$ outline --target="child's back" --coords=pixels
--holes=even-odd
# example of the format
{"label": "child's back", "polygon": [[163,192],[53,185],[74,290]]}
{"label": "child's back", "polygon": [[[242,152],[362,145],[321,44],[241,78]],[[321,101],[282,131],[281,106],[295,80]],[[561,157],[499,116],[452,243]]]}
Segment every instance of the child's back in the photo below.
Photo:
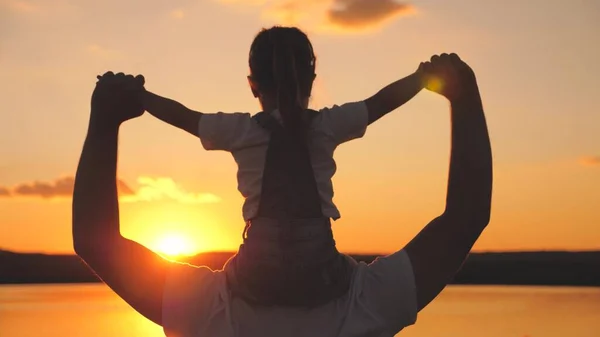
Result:
{"label": "child's back", "polygon": [[[262,183],[270,137],[270,132],[264,128],[248,113],[217,113],[215,114],[203,114],[199,124],[198,135],[203,145],[206,150],[222,150],[231,152],[238,166],[238,189],[244,197],[243,215],[245,222],[256,216],[261,196]],[[363,136],[368,124],[368,113],[364,102],[356,102],[315,111],[308,126],[307,145],[311,164],[318,189],[323,215],[334,220],[340,218],[340,213],[333,201],[333,191],[332,178],[336,171],[336,165],[333,155],[337,146],[344,142]],[[281,123],[280,113],[276,110],[270,114],[273,118]]]}

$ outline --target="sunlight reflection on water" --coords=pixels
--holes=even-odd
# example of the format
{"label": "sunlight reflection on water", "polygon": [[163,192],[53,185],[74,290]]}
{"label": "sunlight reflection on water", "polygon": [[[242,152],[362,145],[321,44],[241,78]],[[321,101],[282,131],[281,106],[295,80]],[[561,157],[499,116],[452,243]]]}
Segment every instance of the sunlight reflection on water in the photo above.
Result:
{"label": "sunlight reflection on water", "polygon": [[[440,337],[445,336],[478,337],[484,336],[493,337],[600,337],[600,288],[461,286],[450,286],[427,308],[419,316],[417,324],[402,331],[398,337]],[[104,337],[113,336],[136,336],[155,337],[164,336],[162,328],[144,318],[133,310],[107,287],[101,284],[77,285],[46,285],[0,286],[0,329],[2,337],[53,337],[76,336]]]}

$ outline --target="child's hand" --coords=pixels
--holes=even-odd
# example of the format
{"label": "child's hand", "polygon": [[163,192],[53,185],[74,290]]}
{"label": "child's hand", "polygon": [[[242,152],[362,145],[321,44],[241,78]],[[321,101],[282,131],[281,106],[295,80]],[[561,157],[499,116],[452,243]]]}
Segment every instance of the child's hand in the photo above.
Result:
{"label": "child's hand", "polygon": [[426,88],[427,87],[428,79],[428,75],[426,69],[426,63],[430,63],[428,62],[421,62],[418,68],[415,73],[418,77],[422,86],[422,88]]}
{"label": "child's hand", "polygon": [[441,94],[451,101],[458,99],[466,94],[468,94],[477,89],[477,85],[475,75],[471,68],[455,54],[445,54],[431,56],[430,62],[421,63],[418,71],[422,74],[426,88],[431,91]]}
{"label": "child's hand", "polygon": [[123,73],[117,73],[116,76],[113,72],[109,71],[103,75],[97,75],[98,83],[99,84],[106,81],[114,81],[115,77],[119,79],[119,83],[123,88],[134,89],[144,89],[145,79],[143,75],[138,75],[134,77],[133,75],[126,75]]}

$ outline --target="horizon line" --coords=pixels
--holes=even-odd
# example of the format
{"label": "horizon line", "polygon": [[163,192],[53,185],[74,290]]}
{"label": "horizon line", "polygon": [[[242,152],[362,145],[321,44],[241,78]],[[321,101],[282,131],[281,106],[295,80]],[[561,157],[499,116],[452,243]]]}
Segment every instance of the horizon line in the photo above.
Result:
{"label": "horizon line", "polygon": [[[548,249],[526,250],[480,250],[472,251],[468,254],[505,254],[510,253],[514,254],[521,253],[600,253],[600,247],[593,249],[583,249],[579,250],[565,249]],[[24,255],[36,255],[59,256],[77,256],[76,252],[57,252],[55,253],[39,251],[18,251],[7,249],[0,247],[0,252]],[[192,257],[205,254],[234,254],[238,252],[235,250],[217,250],[213,251],[204,251],[193,254],[182,254],[172,257]],[[340,252],[347,255],[368,256],[382,256],[392,254],[395,252],[382,253],[370,252]],[[155,252],[162,256],[166,254],[159,252]]]}

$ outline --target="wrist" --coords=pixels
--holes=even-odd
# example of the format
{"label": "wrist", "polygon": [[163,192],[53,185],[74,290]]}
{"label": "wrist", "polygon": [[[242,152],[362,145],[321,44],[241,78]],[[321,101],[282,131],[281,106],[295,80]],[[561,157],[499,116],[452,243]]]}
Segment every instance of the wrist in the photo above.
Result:
{"label": "wrist", "polygon": [[88,135],[93,136],[98,136],[111,135],[118,134],[119,129],[122,122],[111,120],[106,118],[102,118],[96,114],[92,113],[90,119],[88,127]]}
{"label": "wrist", "polygon": [[458,93],[453,97],[449,97],[449,102],[450,100],[451,105],[460,105],[476,103],[481,101],[478,87],[476,83],[462,87]]}
{"label": "wrist", "polygon": [[473,118],[479,118],[483,116],[483,108],[481,99],[478,93],[474,93],[469,95],[463,95],[456,99],[450,101],[450,108],[452,119],[453,121],[466,120],[470,120]]}
{"label": "wrist", "polygon": [[419,85],[421,89],[426,88],[427,86],[428,78],[424,72],[419,69],[420,70],[418,70],[412,74],[412,76]]}
{"label": "wrist", "polygon": [[142,88],[140,96],[141,102],[144,108],[146,108],[146,107],[152,99],[152,98],[154,94],[153,94],[144,88]]}

